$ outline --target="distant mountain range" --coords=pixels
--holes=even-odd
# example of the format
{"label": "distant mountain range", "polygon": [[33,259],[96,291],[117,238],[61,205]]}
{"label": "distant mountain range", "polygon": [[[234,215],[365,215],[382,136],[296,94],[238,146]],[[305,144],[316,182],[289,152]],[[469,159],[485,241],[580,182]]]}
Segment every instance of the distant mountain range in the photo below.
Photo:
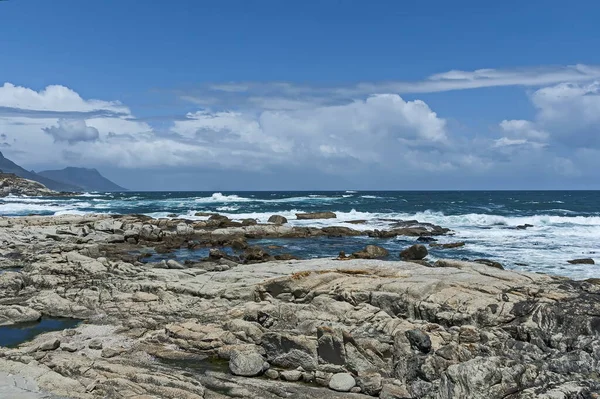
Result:
{"label": "distant mountain range", "polygon": [[68,167],[61,170],[48,170],[37,173],[33,171],[28,171],[7,158],[0,152],[0,171],[6,173],[12,173],[23,178],[39,182],[51,190],[72,192],[95,191],[101,191],[105,192],[116,191],[126,191],[128,190],[112,182],[104,177],[95,169]]}

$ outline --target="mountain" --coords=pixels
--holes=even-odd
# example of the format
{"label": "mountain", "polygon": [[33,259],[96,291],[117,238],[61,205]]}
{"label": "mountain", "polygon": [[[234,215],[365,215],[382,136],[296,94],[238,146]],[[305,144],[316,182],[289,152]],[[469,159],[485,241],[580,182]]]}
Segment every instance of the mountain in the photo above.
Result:
{"label": "mountain", "polygon": [[123,188],[104,177],[95,169],[68,167],[61,170],[49,170],[36,173],[40,176],[60,183],[79,187],[85,191],[100,191],[104,192],[127,191],[127,189]]}
{"label": "mountain", "polygon": [[0,151],[0,171],[4,173],[13,174],[22,178],[39,182],[49,189],[57,191],[85,191],[76,185],[60,182],[54,180],[29,171],[16,164],[10,160],[4,157]]}

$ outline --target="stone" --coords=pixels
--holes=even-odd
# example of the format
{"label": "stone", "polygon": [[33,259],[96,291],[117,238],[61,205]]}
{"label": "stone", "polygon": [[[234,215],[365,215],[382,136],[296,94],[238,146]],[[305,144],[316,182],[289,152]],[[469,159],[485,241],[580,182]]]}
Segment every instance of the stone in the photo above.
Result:
{"label": "stone", "polygon": [[125,242],[125,238],[123,235],[119,234],[113,234],[109,236],[108,236],[106,240],[107,243],[121,243]]}
{"label": "stone", "polygon": [[499,269],[504,270],[504,267],[498,262],[493,261],[488,259],[475,259],[474,262],[482,264]]}
{"label": "stone", "polygon": [[442,244],[436,243],[430,243],[430,247],[432,248],[447,249],[457,248],[465,246],[467,244],[464,242],[455,242],[451,243],[446,243]]}
{"label": "stone", "polygon": [[61,341],[57,339],[53,339],[53,340],[46,341],[39,345],[38,350],[43,351],[51,351],[55,350],[59,348],[61,344]]}
{"label": "stone", "polygon": [[166,263],[169,269],[186,269],[186,267],[180,263],[172,259],[171,259],[166,262]]}
{"label": "stone", "polygon": [[346,353],[344,345],[344,341],[342,331],[338,329],[332,329],[328,327],[317,327],[317,341],[318,345],[317,352],[318,350],[319,363],[328,363],[336,365],[344,365],[346,362]]}
{"label": "stone", "polygon": [[334,212],[326,211],[328,212],[324,212],[302,213],[297,213],[296,216],[298,220],[303,220],[322,219],[326,219],[337,218],[337,216]]}
{"label": "stone", "polygon": [[269,369],[263,373],[268,378],[274,380],[279,379],[280,375],[278,371],[273,369]]}
{"label": "stone", "polygon": [[287,223],[289,221],[284,216],[278,215],[273,215],[269,217],[268,222],[280,225]]}
{"label": "stone", "polygon": [[583,259],[578,259],[568,260],[567,262],[571,264],[581,264],[594,265],[595,263],[595,261],[593,259],[589,258],[581,258]]}
{"label": "stone", "polygon": [[431,340],[428,334],[423,331],[419,329],[412,329],[414,330],[409,330],[405,332],[406,336],[408,339],[412,347],[424,353],[430,353],[432,345]]}
{"label": "stone", "polygon": [[348,373],[337,373],[332,376],[329,382],[329,388],[336,391],[341,392],[348,392],[356,385],[356,381],[352,375]]}
{"label": "stone", "polygon": [[427,256],[428,254],[427,248],[421,244],[416,244],[400,252],[400,257],[405,260],[421,260]]}
{"label": "stone", "polygon": [[232,374],[240,376],[251,377],[260,375],[263,371],[264,363],[264,358],[259,353],[250,351],[235,351],[230,355],[229,365],[229,369]]}
{"label": "stone", "polygon": [[382,389],[382,385],[383,381],[381,374],[377,373],[365,373],[359,375],[356,380],[357,381],[357,385],[361,388],[361,392],[367,395],[374,396],[378,396]]}
{"label": "stone", "polygon": [[75,352],[79,349],[77,345],[73,342],[65,342],[60,345],[60,349],[63,351],[70,352]]}
{"label": "stone", "polygon": [[302,377],[302,372],[298,370],[288,370],[280,372],[280,374],[281,378],[286,381],[294,382],[295,381],[299,381]]}
{"label": "stone", "polygon": [[[412,399],[413,397],[409,392],[405,386],[387,383],[383,385],[379,395],[379,399]],[[467,396],[461,397],[463,396],[458,396],[455,398],[468,398]]]}
{"label": "stone", "polygon": [[88,344],[88,348],[95,350],[99,350],[103,349],[103,344],[101,340],[97,339],[92,339]]}
{"label": "stone", "polygon": [[389,252],[384,248],[374,245],[367,245],[363,250],[353,253],[351,257],[362,259],[371,259],[384,258],[389,256]]}

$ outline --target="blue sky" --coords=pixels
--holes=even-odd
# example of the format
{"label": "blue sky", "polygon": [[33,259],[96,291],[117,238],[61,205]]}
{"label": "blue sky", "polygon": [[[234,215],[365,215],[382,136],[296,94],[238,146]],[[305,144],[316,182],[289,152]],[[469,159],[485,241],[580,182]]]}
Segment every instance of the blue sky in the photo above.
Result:
{"label": "blue sky", "polygon": [[130,189],[186,189],[211,190],[266,189],[522,189],[600,188],[595,171],[600,164],[600,37],[597,26],[598,2],[520,1],[491,2],[469,1],[187,1],[166,2],[54,0],[10,0],[0,2],[0,147],[4,155],[34,170],[72,165],[96,167],[109,177]]}

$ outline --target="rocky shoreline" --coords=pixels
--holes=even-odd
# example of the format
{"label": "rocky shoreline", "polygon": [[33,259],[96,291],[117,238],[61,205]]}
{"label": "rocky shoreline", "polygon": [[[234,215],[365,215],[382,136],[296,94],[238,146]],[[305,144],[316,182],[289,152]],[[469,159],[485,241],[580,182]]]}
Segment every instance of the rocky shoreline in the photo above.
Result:
{"label": "rocky shoreline", "polygon": [[[432,264],[423,262],[421,248],[410,251],[409,261],[378,261],[382,252],[372,248],[338,259],[295,260],[292,256],[272,256],[267,249],[249,245],[248,239],[273,237],[302,239],[323,236],[412,237],[426,243],[427,238],[448,233],[447,228],[410,221],[400,222],[389,231],[360,231],[342,227],[291,227],[279,218],[270,224],[257,224],[254,220],[232,221],[220,215],[206,215],[206,220],[153,219],[140,215],[112,216],[110,215],[0,218],[0,327],[58,317],[82,320],[75,328],[44,333],[14,348],[0,347],[0,385],[14,384],[13,391],[27,398],[277,398],[512,398],[596,398],[600,389],[600,286],[596,280],[578,281],[544,275],[503,270],[491,261],[480,263],[442,260]],[[161,254],[181,248],[209,248],[208,257],[191,261],[144,262],[148,250]]]}

